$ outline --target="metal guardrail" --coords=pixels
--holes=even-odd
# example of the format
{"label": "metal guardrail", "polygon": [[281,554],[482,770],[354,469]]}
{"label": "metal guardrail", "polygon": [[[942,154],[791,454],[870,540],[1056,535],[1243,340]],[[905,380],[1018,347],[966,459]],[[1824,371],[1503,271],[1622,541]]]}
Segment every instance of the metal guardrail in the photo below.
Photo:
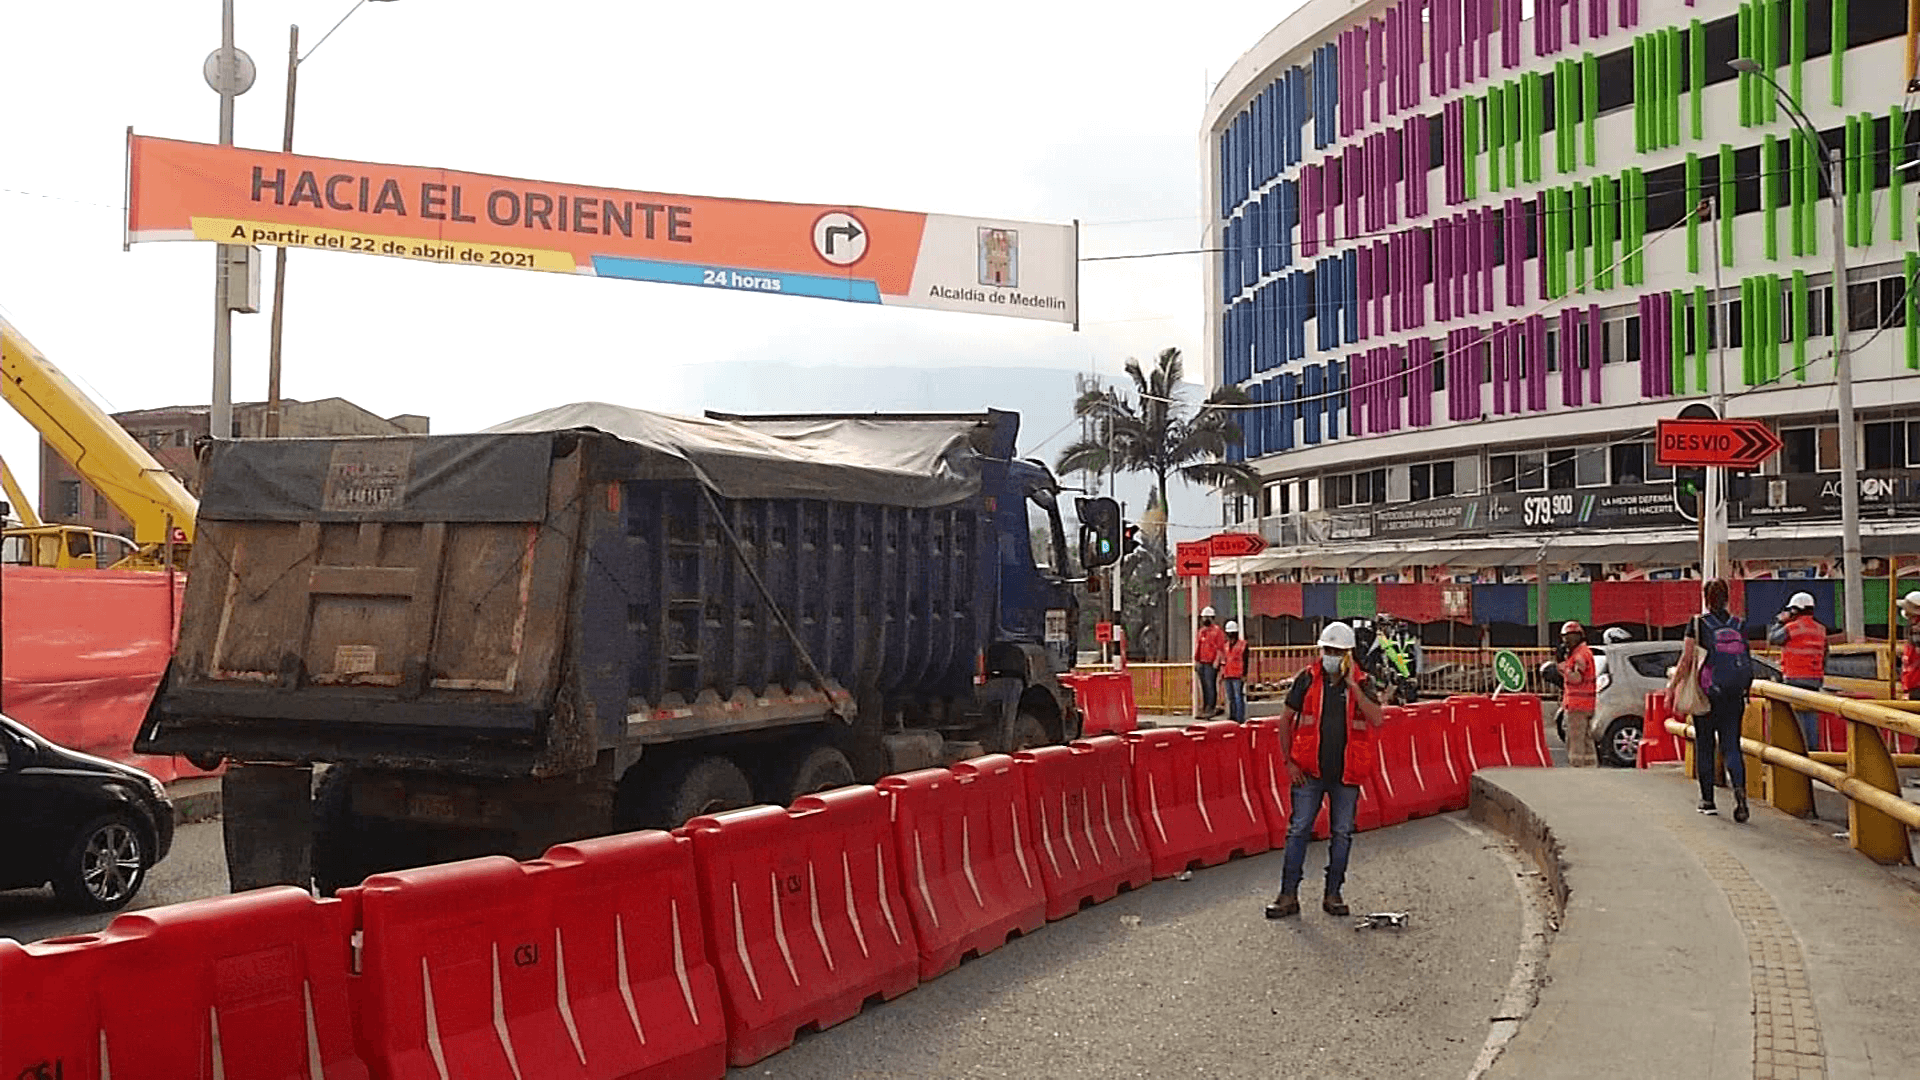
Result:
{"label": "metal guardrail", "polygon": [[[1753,766],[1748,772],[1748,795],[1765,799],[1784,812],[1803,818],[1814,813],[1812,781],[1821,781],[1850,799],[1849,842],[1854,849],[1885,865],[1912,862],[1908,830],[1920,827],[1920,806],[1901,799],[1898,765],[1920,762],[1920,755],[1893,755],[1883,736],[1890,733],[1920,738],[1920,702],[1870,702],[1801,689],[1761,679],[1752,684],[1750,707],[1743,724],[1741,748]],[[1843,753],[1816,752],[1810,756],[1793,710],[1797,707],[1844,718],[1847,722],[1847,750]],[[1665,729],[1688,740],[1689,766],[1716,767],[1716,763],[1693,763],[1693,724],[1669,717]]]}

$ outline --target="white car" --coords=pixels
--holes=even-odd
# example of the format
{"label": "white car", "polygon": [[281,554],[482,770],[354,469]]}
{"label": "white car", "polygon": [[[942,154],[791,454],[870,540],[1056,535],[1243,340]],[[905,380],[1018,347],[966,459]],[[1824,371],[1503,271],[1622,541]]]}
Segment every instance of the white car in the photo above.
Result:
{"label": "white car", "polygon": [[[1597,677],[1596,705],[1591,731],[1600,761],[1629,769],[1635,765],[1644,723],[1645,701],[1647,694],[1664,691],[1669,671],[1679,663],[1684,640],[1626,642],[1594,647]],[[1752,658],[1755,679],[1779,680],[1782,676],[1772,663],[1757,655]],[[1563,745],[1567,736],[1564,707],[1556,714],[1556,727]]]}

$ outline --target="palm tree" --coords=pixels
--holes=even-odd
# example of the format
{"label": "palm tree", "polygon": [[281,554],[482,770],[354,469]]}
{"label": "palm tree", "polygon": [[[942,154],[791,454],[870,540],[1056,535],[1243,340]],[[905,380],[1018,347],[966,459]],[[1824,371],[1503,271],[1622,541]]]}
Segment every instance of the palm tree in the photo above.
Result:
{"label": "palm tree", "polygon": [[[1226,460],[1229,448],[1242,440],[1231,406],[1248,404],[1250,400],[1238,387],[1220,386],[1194,411],[1181,399],[1184,365],[1178,348],[1161,350],[1150,373],[1131,357],[1125,367],[1137,390],[1131,398],[1111,390],[1089,390],[1075,402],[1075,416],[1093,421],[1091,436],[1071,445],[1060,453],[1058,472],[1148,472],[1154,477],[1154,489],[1148,505],[1166,508],[1170,476],[1248,496],[1258,492],[1258,474],[1245,463]],[[1156,564],[1162,579],[1170,561],[1164,524],[1156,536],[1149,529],[1149,543],[1157,542]],[[1153,591],[1157,597],[1162,648],[1170,640],[1163,583],[1155,581]]]}
{"label": "palm tree", "polygon": [[1116,391],[1088,390],[1075,402],[1075,416],[1094,421],[1092,436],[1068,446],[1058,458],[1059,472],[1147,472],[1153,474],[1160,505],[1168,506],[1168,479],[1176,474],[1186,481],[1250,495],[1258,492],[1258,474],[1244,463],[1226,461],[1228,449],[1242,440],[1230,406],[1250,404],[1250,399],[1238,387],[1218,387],[1191,415],[1181,398],[1184,366],[1179,348],[1162,349],[1150,374],[1133,358],[1124,367],[1138,391],[1133,401]]}

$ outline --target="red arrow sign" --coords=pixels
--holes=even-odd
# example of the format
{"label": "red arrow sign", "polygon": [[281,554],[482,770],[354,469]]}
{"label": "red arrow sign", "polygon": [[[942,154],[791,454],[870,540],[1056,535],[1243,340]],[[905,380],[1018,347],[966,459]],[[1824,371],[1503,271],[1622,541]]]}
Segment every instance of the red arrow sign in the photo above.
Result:
{"label": "red arrow sign", "polygon": [[1750,472],[1767,458],[1780,451],[1783,445],[1779,437],[1760,421],[1748,419],[1722,420],[1697,420],[1663,419],[1658,423],[1656,462],[1664,466],[1721,467]]}
{"label": "red arrow sign", "polygon": [[1207,576],[1211,573],[1210,560],[1210,546],[1208,541],[1181,542],[1176,545],[1176,567],[1178,575],[1184,577]]}
{"label": "red arrow sign", "polygon": [[1212,535],[1208,540],[1211,555],[1216,558],[1249,557],[1263,552],[1267,545],[1263,538],[1256,534],[1225,532]]}

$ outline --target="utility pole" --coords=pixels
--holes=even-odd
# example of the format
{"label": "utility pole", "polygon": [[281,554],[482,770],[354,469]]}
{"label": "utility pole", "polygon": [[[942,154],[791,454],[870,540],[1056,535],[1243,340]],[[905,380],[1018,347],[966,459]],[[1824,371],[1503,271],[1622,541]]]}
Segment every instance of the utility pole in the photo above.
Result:
{"label": "utility pole", "polygon": [[[213,372],[209,435],[216,439],[230,439],[232,432],[231,365],[231,311],[229,291],[229,270],[232,254],[228,244],[216,244],[215,310]],[[220,97],[218,138],[222,146],[233,146],[235,100],[238,94],[240,66],[234,44],[234,0],[222,0],[222,45],[217,57],[215,87]]]}
{"label": "utility pole", "polygon": [[[283,309],[287,263],[287,250],[284,244],[276,247],[275,266],[270,327],[267,403],[263,434],[270,439],[280,436]],[[299,27],[291,24],[290,28],[283,128],[283,153],[291,153],[293,146],[297,76],[299,61]]]}

